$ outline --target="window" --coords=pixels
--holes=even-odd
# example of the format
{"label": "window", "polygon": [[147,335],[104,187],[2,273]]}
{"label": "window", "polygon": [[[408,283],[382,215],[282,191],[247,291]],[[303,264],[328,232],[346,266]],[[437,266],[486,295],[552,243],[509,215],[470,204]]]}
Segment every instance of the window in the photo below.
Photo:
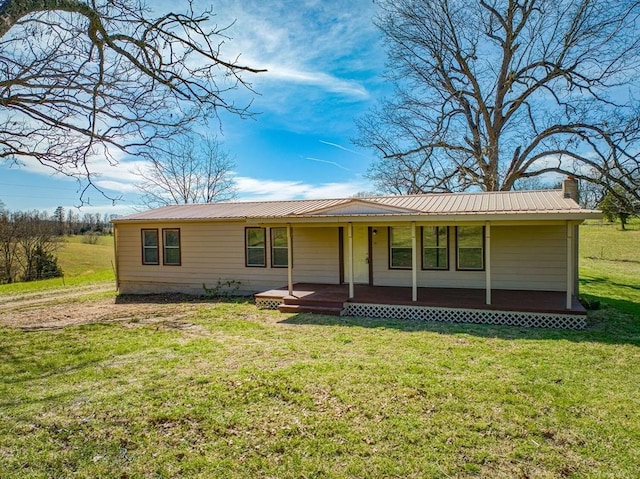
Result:
{"label": "window", "polygon": [[484,227],[479,226],[456,227],[457,255],[457,269],[464,270],[484,270]]}
{"label": "window", "polygon": [[287,228],[280,227],[278,228],[271,228],[271,263],[272,267],[288,267],[288,251],[287,232]]}
{"label": "window", "polygon": [[159,254],[158,231],[157,229],[142,229],[142,263],[146,265],[159,265]]}
{"label": "window", "polygon": [[180,240],[180,229],[163,229],[163,265],[174,265],[179,266],[181,263]]}
{"label": "window", "polygon": [[435,226],[431,227],[422,227],[422,269],[448,269],[448,227],[444,226]]}
{"label": "window", "polygon": [[410,269],[412,266],[412,240],[411,227],[389,227],[389,244],[390,248],[389,259],[389,265],[391,269]]}
{"label": "window", "polygon": [[246,266],[262,267],[266,267],[266,237],[264,228],[249,227],[245,229],[246,261]]}

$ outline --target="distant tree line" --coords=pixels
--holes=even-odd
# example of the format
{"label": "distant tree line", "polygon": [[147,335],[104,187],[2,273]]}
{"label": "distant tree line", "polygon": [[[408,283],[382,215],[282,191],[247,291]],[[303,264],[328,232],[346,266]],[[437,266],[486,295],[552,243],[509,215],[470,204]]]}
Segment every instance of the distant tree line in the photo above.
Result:
{"label": "distant tree line", "polygon": [[73,210],[65,211],[63,207],[57,207],[52,216],[45,211],[12,212],[5,209],[0,201],[0,284],[43,279],[62,276],[63,272],[58,263],[56,252],[62,241],[63,235],[87,235],[87,237],[111,233],[111,220],[114,215],[85,213],[81,216]]}
{"label": "distant tree line", "polygon": [[63,206],[58,206],[50,219],[55,222],[55,231],[58,236],[67,235],[102,234],[112,234],[112,226],[110,221],[118,215],[103,213],[105,214],[95,213],[86,213],[82,214],[70,209],[65,212]]}

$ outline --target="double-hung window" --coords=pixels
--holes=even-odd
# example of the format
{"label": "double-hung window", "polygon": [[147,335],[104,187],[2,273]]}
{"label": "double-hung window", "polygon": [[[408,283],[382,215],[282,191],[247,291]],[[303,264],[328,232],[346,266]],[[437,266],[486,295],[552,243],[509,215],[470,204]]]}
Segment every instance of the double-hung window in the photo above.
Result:
{"label": "double-hung window", "polygon": [[288,251],[287,228],[281,227],[271,228],[271,263],[272,267],[288,267]]}
{"label": "double-hung window", "polygon": [[162,229],[163,237],[163,265],[179,266],[181,263],[180,240],[180,229]]}
{"label": "double-hung window", "polygon": [[259,267],[266,267],[266,234],[264,228],[256,227],[247,227],[245,231],[246,266]]}
{"label": "double-hung window", "polygon": [[445,270],[449,268],[448,261],[448,227],[444,226],[431,226],[422,228],[422,269],[441,269]]}
{"label": "double-hung window", "polygon": [[411,227],[389,227],[389,267],[392,269],[410,269],[412,266],[412,238]]}
{"label": "double-hung window", "polygon": [[145,265],[159,265],[159,238],[157,229],[142,229],[142,263]]}
{"label": "double-hung window", "polygon": [[457,257],[457,269],[462,270],[484,270],[484,226],[457,226],[456,231]]}

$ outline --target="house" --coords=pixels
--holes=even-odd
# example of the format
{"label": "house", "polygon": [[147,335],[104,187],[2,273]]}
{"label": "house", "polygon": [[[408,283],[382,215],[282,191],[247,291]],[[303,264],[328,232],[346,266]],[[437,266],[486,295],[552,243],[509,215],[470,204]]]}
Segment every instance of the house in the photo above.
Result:
{"label": "house", "polygon": [[373,317],[387,317],[552,327],[584,328],[586,313],[578,301],[578,227],[585,219],[602,217],[599,211],[582,209],[577,202],[577,181],[568,177],[560,190],[435,194],[359,198],[179,205],[150,210],[114,220],[117,286],[122,294],[177,292],[201,294],[207,289],[228,283],[240,293],[256,295],[256,304],[288,311],[311,311]]}

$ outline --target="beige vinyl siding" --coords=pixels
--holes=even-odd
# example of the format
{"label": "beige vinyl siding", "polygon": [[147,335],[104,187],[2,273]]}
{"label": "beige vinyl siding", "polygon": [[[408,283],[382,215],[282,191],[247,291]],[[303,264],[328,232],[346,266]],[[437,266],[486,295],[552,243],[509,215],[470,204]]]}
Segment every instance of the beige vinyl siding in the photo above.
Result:
{"label": "beige vinyl siding", "polygon": [[[121,293],[141,293],[175,291],[200,294],[204,292],[203,284],[210,288],[215,287],[219,280],[240,282],[239,293],[249,293],[287,285],[287,268],[270,268],[270,247],[267,247],[267,267],[246,267],[245,262],[245,222],[215,222],[210,223],[180,222],[166,222],[151,226],[147,224],[121,224],[117,225],[118,243],[118,274]],[[338,283],[339,276],[338,230],[334,228],[293,228],[294,282],[317,282]],[[143,265],[141,257],[141,229],[157,227],[160,231],[164,228],[179,228],[181,241],[181,266]]]}
{"label": "beige vinyl siding", "polygon": [[492,287],[496,289],[518,289],[552,291],[564,291],[566,287],[566,225],[541,225],[539,226],[492,226],[491,231],[491,257]]}
{"label": "beige vinyl siding", "polygon": [[293,278],[294,282],[307,282],[331,284],[338,284],[340,271],[339,254],[339,238],[338,227],[329,227],[325,228],[317,227],[294,227],[292,232],[293,238]]}
{"label": "beige vinyl siding", "polygon": [[209,288],[216,287],[218,280],[240,282],[239,292],[245,293],[286,284],[287,276],[286,269],[277,268],[245,267],[245,224],[240,222],[196,223],[169,222],[157,224],[157,228],[180,228],[182,266],[142,265],[141,258],[140,230],[143,226],[139,224],[118,224],[118,270],[121,293],[131,292],[176,291],[191,293],[204,293],[203,284]]}

